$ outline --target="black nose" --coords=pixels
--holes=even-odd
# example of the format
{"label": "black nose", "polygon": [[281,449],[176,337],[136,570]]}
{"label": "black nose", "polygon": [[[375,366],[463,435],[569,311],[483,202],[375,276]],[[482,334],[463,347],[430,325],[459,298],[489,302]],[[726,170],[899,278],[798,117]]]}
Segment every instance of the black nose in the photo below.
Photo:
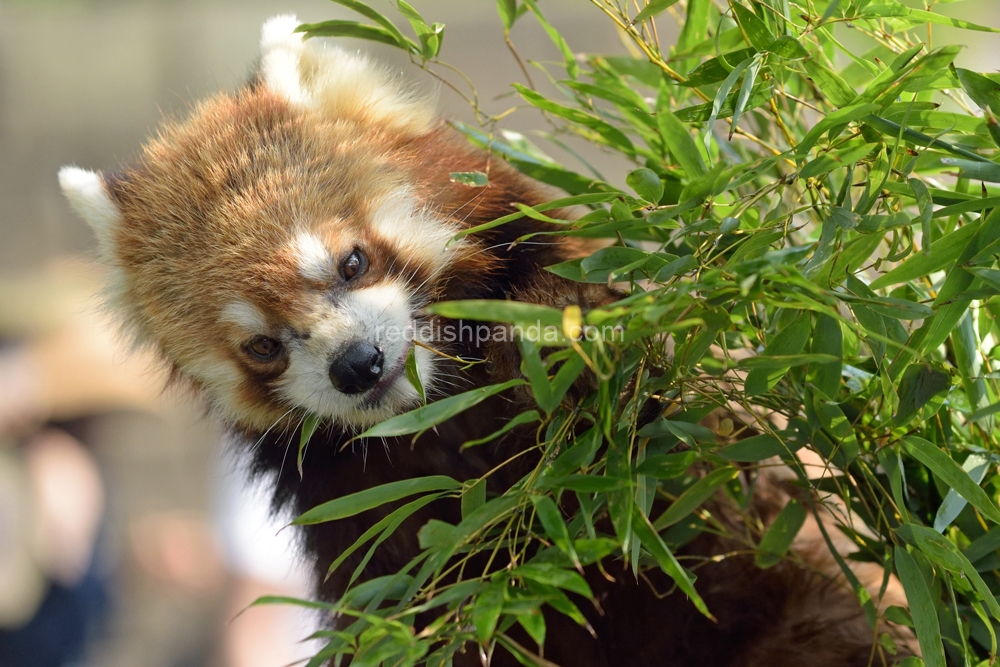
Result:
{"label": "black nose", "polygon": [[331,363],[329,374],[333,385],[341,392],[347,394],[356,394],[366,391],[374,386],[378,381],[382,373],[384,359],[383,352],[366,341],[354,341]]}

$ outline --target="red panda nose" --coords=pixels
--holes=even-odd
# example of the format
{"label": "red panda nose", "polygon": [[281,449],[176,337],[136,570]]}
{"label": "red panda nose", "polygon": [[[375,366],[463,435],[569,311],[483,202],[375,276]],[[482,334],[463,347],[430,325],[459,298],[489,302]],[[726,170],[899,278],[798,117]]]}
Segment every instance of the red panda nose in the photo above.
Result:
{"label": "red panda nose", "polygon": [[334,387],[344,394],[357,394],[366,391],[374,386],[382,375],[384,359],[382,351],[365,341],[354,341],[331,363],[329,374]]}

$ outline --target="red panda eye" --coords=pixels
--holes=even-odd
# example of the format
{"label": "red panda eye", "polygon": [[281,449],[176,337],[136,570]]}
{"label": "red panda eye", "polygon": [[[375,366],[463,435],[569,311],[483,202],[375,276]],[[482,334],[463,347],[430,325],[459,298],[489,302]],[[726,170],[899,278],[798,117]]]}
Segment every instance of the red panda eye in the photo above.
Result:
{"label": "red panda eye", "polygon": [[247,348],[251,355],[261,361],[270,361],[277,357],[282,349],[282,345],[280,341],[266,336],[259,336],[250,341]]}
{"label": "red panda eye", "polygon": [[346,282],[362,274],[367,267],[368,262],[366,256],[361,251],[356,249],[345,259],[341,266],[341,274]]}

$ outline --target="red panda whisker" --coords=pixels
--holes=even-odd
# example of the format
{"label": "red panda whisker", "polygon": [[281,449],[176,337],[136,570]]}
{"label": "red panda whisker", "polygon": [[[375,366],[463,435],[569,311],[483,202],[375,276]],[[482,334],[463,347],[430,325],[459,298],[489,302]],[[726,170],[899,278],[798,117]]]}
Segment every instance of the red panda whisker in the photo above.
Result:
{"label": "red panda whisker", "polygon": [[251,453],[257,449],[272,429],[284,420],[284,418],[297,409],[300,409],[296,406],[292,406],[269,426],[251,448]]}

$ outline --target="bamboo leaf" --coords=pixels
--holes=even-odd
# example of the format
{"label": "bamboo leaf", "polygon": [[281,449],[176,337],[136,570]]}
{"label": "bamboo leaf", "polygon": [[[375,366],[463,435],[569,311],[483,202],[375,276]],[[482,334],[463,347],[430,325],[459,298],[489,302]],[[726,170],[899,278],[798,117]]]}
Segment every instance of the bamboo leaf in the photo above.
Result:
{"label": "bamboo leaf", "polygon": [[524,380],[516,379],[501,384],[486,386],[445,398],[389,419],[368,429],[358,436],[360,438],[397,436],[423,432],[480,403],[490,397],[513,387],[525,384]]}
{"label": "bamboo leaf", "polygon": [[648,4],[632,19],[632,24],[638,24],[652,17],[677,3],[679,0],[650,0]]}
{"label": "bamboo leaf", "polygon": [[924,662],[928,667],[946,667],[937,609],[928,587],[913,557],[902,547],[896,546],[895,551],[895,561],[897,573],[903,586],[913,619]]}
{"label": "bamboo leaf", "polygon": [[796,500],[792,499],[788,502],[775,519],[762,538],[755,559],[756,565],[764,570],[779,563],[787,552],[806,519],[808,512],[806,508]]}
{"label": "bamboo leaf", "polygon": [[398,31],[394,32],[379,26],[366,25],[353,21],[331,20],[320,23],[312,24],[303,24],[297,27],[296,32],[304,32],[308,38],[315,37],[352,37],[386,44],[409,50],[418,50],[417,45],[410,40],[400,41],[397,35]]}
{"label": "bamboo leaf", "polygon": [[750,10],[736,0],[730,0],[730,7],[738,24],[743,31],[749,44],[760,52],[767,51],[776,38],[771,32],[766,23]]}
{"label": "bamboo leaf", "polygon": [[652,525],[647,517],[634,507],[635,517],[633,521],[633,528],[643,545],[657,561],[664,572],[671,577],[681,590],[702,614],[709,618],[713,618],[705,603],[695,589],[693,583],[660,536],[656,528]]}
{"label": "bamboo leaf", "polygon": [[[667,106],[665,100],[657,106],[657,120],[661,136],[670,153],[687,175],[689,179],[704,175],[707,171],[703,158],[697,146],[688,129]],[[665,94],[661,89],[660,100],[664,100]]]}
{"label": "bamboo leaf", "polygon": [[654,527],[658,531],[673,525],[685,518],[711,497],[724,484],[736,478],[739,473],[738,469],[726,466],[715,470],[696,482],[675,500],[661,516],[653,523]]}
{"label": "bamboo leaf", "polygon": [[931,443],[924,439],[916,436],[905,436],[903,440],[904,447],[909,454],[925,465],[950,487],[970,503],[992,522],[1000,524],[1000,511],[995,504],[972,478],[954,460]]}
{"label": "bamboo leaf", "polygon": [[447,476],[431,476],[397,481],[350,494],[322,504],[302,514],[292,522],[292,525],[311,525],[351,517],[373,508],[395,501],[408,496],[423,493],[461,489],[461,483]]}
{"label": "bamboo leaf", "polygon": [[884,18],[901,18],[915,24],[928,23],[951,26],[968,30],[995,33],[1000,32],[1000,29],[993,28],[923,10],[910,8],[898,2],[886,2],[888,3],[873,4],[868,6],[859,14],[859,18],[879,19]]}

